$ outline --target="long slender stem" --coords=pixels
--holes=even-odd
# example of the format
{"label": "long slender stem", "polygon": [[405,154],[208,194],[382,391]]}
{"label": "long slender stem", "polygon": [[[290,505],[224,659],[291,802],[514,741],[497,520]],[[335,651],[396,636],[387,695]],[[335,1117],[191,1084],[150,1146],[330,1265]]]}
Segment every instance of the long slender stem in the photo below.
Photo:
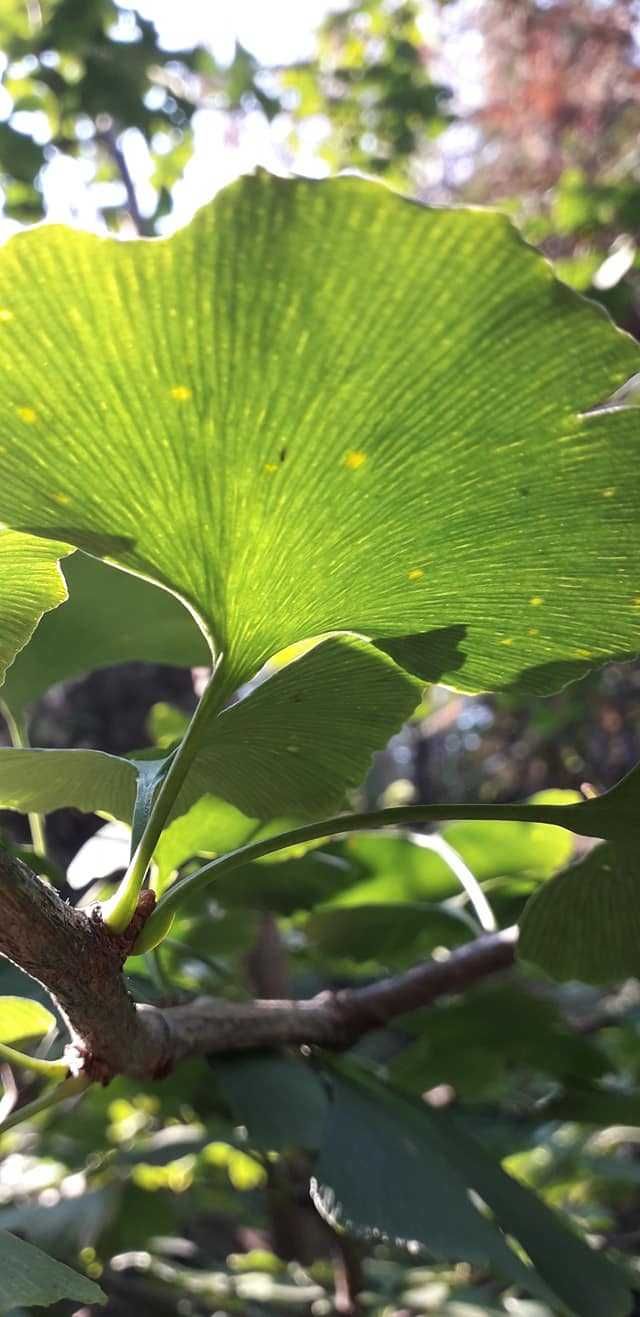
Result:
{"label": "long slender stem", "polygon": [[160,787],[142,836],[127,870],[114,894],[102,907],[103,921],[116,933],[124,932],[132,919],[151,859],[171,811],[195,757],[201,747],[208,724],[216,715],[229,693],[229,682],[224,679],[221,658],[214,668],[208,685],[195,711],[169,770]]}
{"label": "long slender stem", "polygon": [[409,831],[408,838],[416,846],[437,853],[458,880],[475,912],[480,927],[486,932],[496,932],[497,924],[492,909],[477,879],[456,849],[443,837],[439,834],[432,835]]}
{"label": "long slender stem", "polygon": [[162,897],[156,909],[147,922],[135,947],[136,952],[150,949],[165,936],[176,910],[186,898],[193,896],[215,878],[238,867],[289,847],[349,833],[399,827],[404,829],[428,822],[459,819],[514,821],[551,824],[585,835],[595,835],[589,801],[573,805],[477,805],[436,804],[387,809],[375,812],[341,816],[303,826],[285,833],[249,844],[207,863],[203,867],[172,885]]}
{"label": "long slender stem", "polygon": [[[17,749],[31,749],[27,728],[24,721],[17,721],[11,710],[4,702],[0,700],[0,711],[6,723],[12,746]],[[34,853],[42,858],[46,858],[46,837],[44,816],[36,812],[31,812],[27,815]]]}

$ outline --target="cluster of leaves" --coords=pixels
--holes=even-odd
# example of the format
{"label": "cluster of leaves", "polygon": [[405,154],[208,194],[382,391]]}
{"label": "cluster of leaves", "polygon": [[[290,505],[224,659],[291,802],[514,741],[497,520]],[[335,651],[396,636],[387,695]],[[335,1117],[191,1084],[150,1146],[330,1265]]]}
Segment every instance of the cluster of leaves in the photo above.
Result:
{"label": "cluster of leaves", "polygon": [[[221,65],[205,45],[170,51],[161,46],[155,25],[132,7],[108,0],[46,0],[34,7],[17,0],[4,6],[0,22],[0,46],[6,61],[1,85],[7,102],[0,128],[0,170],[5,214],[25,223],[40,219],[44,212],[42,170],[58,154],[83,162],[89,179],[88,194],[109,227],[120,228],[124,218],[143,234],[153,233],[172,207],[172,191],[193,154],[193,113],[202,107],[235,117],[259,108],[269,120],[283,114],[289,126],[288,147],[292,151],[307,122],[321,118],[325,138],[320,153],[334,169],[356,165],[400,179],[423,142],[439,133],[446,123],[447,90],[432,81],[418,22],[420,5],[410,0],[397,7],[375,0],[330,14],[319,28],[312,61],[267,70],[237,41],[232,61]],[[150,183],[156,201],[141,209],[136,180],[128,166],[125,130],[144,144],[150,164]]]}
{"label": "cluster of leaves", "polygon": [[[127,210],[140,230],[152,232],[158,219],[171,208],[170,189],[188,161],[192,148],[191,121],[195,106],[188,93],[189,78],[216,73],[211,56],[202,48],[168,52],[159,46],[155,25],[111,0],[46,0],[34,7],[18,1],[4,6],[0,22],[0,46],[7,60],[2,81],[9,107],[0,126],[0,173],[6,214],[23,222],[37,220],[45,213],[40,172],[56,153],[89,163],[95,195],[106,221],[114,225]],[[140,215],[120,136],[125,128],[140,134],[153,161],[156,202],[154,214]],[[103,184],[118,184],[104,193]]]}
{"label": "cluster of leaves", "polygon": [[404,179],[409,163],[428,140],[440,134],[449,120],[448,110],[449,90],[432,79],[429,70],[430,53],[419,29],[420,5],[413,0],[392,7],[378,0],[369,1],[330,13],[318,29],[313,60],[280,72],[279,85],[295,94],[292,108],[296,120],[315,115],[325,115],[329,132],[320,153],[334,171],[348,164],[385,177]]}

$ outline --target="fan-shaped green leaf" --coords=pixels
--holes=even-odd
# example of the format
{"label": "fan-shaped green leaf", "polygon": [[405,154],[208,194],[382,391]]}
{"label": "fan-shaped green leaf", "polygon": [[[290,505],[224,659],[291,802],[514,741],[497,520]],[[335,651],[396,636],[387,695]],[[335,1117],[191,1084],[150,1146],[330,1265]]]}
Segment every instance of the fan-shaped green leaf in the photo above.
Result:
{"label": "fan-shaped green leaf", "polygon": [[625,777],[600,796],[588,800],[581,805],[580,812],[589,823],[589,828],[576,827],[575,831],[580,831],[589,836],[597,836],[609,841],[629,843],[633,837],[640,844],[640,764],[637,764]]}
{"label": "fan-shaped green leaf", "polygon": [[199,616],[237,685],[281,647],[327,631],[348,630],[420,648],[411,665],[469,690],[513,684],[543,692],[594,664],[640,649],[640,573],[637,415],[619,408],[585,416],[638,368],[638,350],[600,311],[565,288],[501,216],[488,212],[422,208],[355,177],[324,183],[260,176],[235,183],[169,241],[125,243],[49,226],[15,237],[0,251],[0,516],[19,530],[59,538],[132,569],[175,591]]}
{"label": "fan-shaped green leaf", "polygon": [[18,722],[23,718],[26,706],[36,699],[52,684],[101,666],[132,660],[188,666],[209,663],[209,652],[201,632],[188,612],[171,595],[128,573],[116,570],[82,553],[76,553],[65,563],[64,572],[69,593],[68,602],[45,618],[31,641],[10,668],[1,696]]}
{"label": "fan-shaped green leaf", "polygon": [[630,841],[626,843],[597,845],[583,860],[560,873],[537,891],[529,900],[520,923],[519,955],[559,979],[574,979],[595,983],[613,983],[632,976],[640,977],[640,874],[637,845]]}
{"label": "fan-shaped green leaf", "polygon": [[[60,559],[70,552],[69,546],[10,531],[0,528],[0,686],[4,684],[6,670],[30,639],[44,613],[57,608],[67,597],[64,578],[58,564]],[[3,688],[2,700],[6,694]]]}

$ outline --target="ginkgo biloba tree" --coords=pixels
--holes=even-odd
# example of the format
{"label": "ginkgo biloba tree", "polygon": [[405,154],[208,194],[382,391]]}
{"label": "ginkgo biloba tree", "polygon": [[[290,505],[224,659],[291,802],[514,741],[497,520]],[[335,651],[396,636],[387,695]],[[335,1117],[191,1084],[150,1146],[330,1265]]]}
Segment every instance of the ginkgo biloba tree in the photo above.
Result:
{"label": "ginkgo biloba tree", "polygon": [[[317,1207],[340,1230],[417,1243],[438,1259],[464,1258],[575,1317],[623,1317],[632,1303],[626,1279],[493,1161],[462,1118],[431,1109],[386,1071],[334,1056],[386,1022],[513,964],[517,930],[494,931],[470,885],[471,912],[450,901],[473,838],[453,828],[497,820],[528,858],[512,872],[562,873],[537,888],[523,915],[522,955],[557,974],[611,982],[636,971],[637,772],[601,799],[502,806],[424,806],[359,815],[341,811],[372,757],[416,707],[425,682],[545,695],[596,666],[640,651],[639,451],[637,411],[606,402],[638,367],[638,349],[600,310],[566,289],[499,213],[422,208],[360,178],[322,184],[258,175],[235,183],[171,240],[121,242],[48,226],[14,238],[0,251],[0,591],[4,703],[15,746],[0,752],[0,805],[37,815],[65,805],[106,813],[131,825],[131,861],[114,891],[88,910],[72,909],[17,856],[0,852],[0,951],[48,989],[71,1036],[61,1059],[21,1059],[53,1082],[32,1112],[120,1075],[157,1080],[190,1054],[211,1054],[236,1120],[259,1145],[280,1146],[255,1094],[291,1079]],[[191,913],[211,890],[249,911],[269,894],[282,911],[310,910],[306,934],[325,950],[356,945],[355,909],[370,910],[363,938],[385,936],[370,907],[373,876],[348,839],[382,829],[422,854],[418,899],[385,906],[386,947],[393,928],[417,964],[342,991],[268,1003],[207,996],[159,1007],[133,1001],[120,972],[126,960],[189,933]],[[210,661],[212,676],[194,715],[166,747],[129,757],[28,748],[25,710],[44,684],[102,663],[159,656],[183,664]],[[24,1245],[5,1240],[11,1304],[52,1301],[66,1282],[42,1260],[40,1299],[24,1288]],[[51,1017],[24,1026],[24,1009],[10,997],[1,1047],[45,1031]],[[443,817],[454,821],[440,851],[418,845],[410,830]],[[607,842],[573,869],[568,833]],[[311,1065],[295,1057],[227,1053],[303,1046]],[[444,962],[423,957],[441,944],[455,949]]]}

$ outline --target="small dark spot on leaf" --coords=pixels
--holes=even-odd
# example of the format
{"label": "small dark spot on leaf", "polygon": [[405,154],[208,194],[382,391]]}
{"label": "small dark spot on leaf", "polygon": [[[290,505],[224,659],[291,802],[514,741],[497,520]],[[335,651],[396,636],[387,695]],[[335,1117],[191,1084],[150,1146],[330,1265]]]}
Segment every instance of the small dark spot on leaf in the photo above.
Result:
{"label": "small dark spot on leaf", "polygon": [[520,486],[519,491],[520,495],[525,496],[529,495],[530,491],[530,486]]}
{"label": "small dark spot on leaf", "polygon": [[279,453],[279,460],[282,464],[286,459],[287,455],[287,451],[286,447],[282,447]]}

